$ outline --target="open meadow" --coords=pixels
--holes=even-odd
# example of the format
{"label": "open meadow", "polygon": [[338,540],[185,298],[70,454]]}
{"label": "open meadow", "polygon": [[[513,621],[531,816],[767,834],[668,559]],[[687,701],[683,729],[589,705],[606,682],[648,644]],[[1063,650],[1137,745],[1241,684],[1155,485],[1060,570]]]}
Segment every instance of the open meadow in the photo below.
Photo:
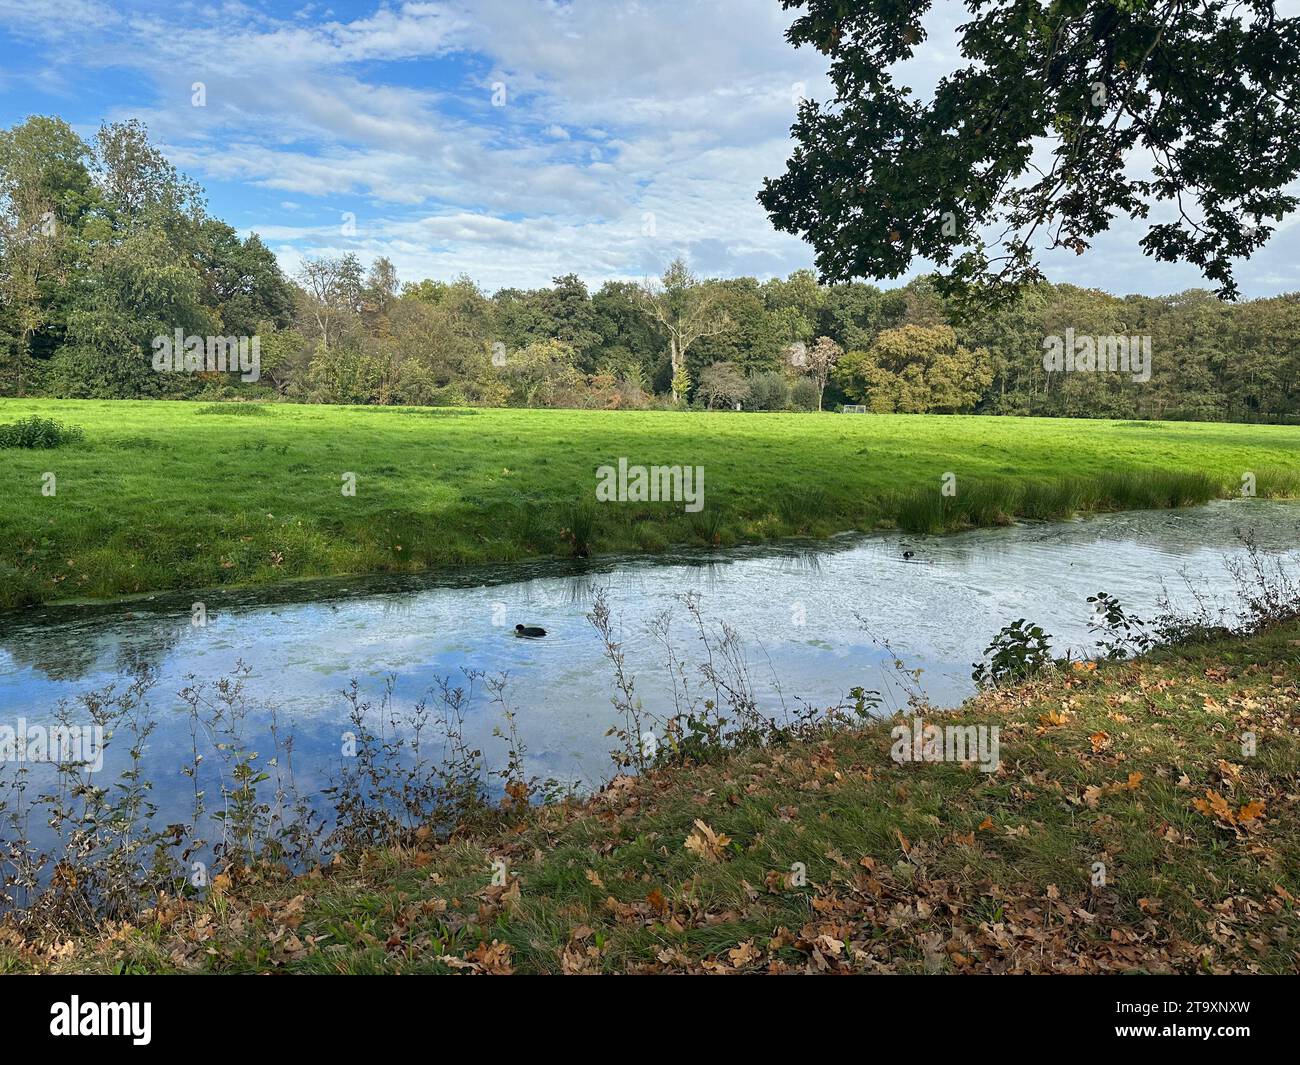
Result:
{"label": "open meadow", "polygon": [[[0,605],[273,582],[302,577],[397,571],[543,556],[662,550],[673,545],[719,545],[892,526],[920,533],[1007,522],[1014,517],[1057,519],[1088,510],[1179,506],[1240,493],[1249,474],[1259,496],[1294,496],[1300,483],[1300,427],[964,416],[792,414],[309,406],[133,401],[0,400],[0,426],[35,415],[84,429],[84,438],[53,449],[5,448],[0,457]],[[681,502],[595,502],[598,466],[630,464],[704,467],[704,509],[689,514]],[[346,474],[355,474],[355,494],[345,494]]]}

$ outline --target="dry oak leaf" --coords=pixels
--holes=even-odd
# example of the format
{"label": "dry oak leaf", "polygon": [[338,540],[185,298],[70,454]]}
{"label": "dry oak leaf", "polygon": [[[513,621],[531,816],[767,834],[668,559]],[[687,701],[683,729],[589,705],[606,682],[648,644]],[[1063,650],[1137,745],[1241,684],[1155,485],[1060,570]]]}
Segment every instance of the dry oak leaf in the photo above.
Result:
{"label": "dry oak leaf", "polygon": [[1267,804],[1262,800],[1254,800],[1243,805],[1235,811],[1225,798],[1214,789],[1207,789],[1205,799],[1198,798],[1192,800],[1193,807],[1201,813],[1231,827],[1245,826],[1250,827],[1263,815]]}
{"label": "dry oak leaf", "polygon": [[822,934],[817,936],[813,943],[814,947],[824,955],[839,957],[845,946],[844,941],[835,938],[827,934]]}
{"label": "dry oak leaf", "polygon": [[715,833],[713,829],[700,819],[695,819],[695,829],[685,840],[684,847],[708,862],[718,862],[723,859],[726,847],[732,840],[724,834]]}
{"label": "dry oak leaf", "polygon": [[481,942],[477,949],[469,954],[468,958],[479,964],[486,973],[501,975],[510,975],[513,971],[511,964],[512,947],[507,943],[502,943],[494,939],[490,945]]}
{"label": "dry oak leaf", "polygon": [[765,873],[764,884],[768,893],[779,894],[790,888],[793,874],[776,870]]}
{"label": "dry oak leaf", "polygon": [[1254,800],[1240,807],[1237,816],[1239,822],[1251,822],[1256,820],[1262,816],[1265,811],[1266,805],[1263,800]]}

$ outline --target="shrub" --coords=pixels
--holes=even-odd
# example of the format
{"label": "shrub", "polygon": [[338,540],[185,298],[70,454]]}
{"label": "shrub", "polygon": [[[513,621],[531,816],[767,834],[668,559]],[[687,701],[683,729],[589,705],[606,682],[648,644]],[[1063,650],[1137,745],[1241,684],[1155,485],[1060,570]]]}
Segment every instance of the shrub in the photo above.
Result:
{"label": "shrub", "polygon": [[707,409],[711,409],[716,405],[726,408],[741,403],[749,394],[749,385],[736,366],[730,362],[720,361],[709,365],[700,372],[696,395],[697,399],[703,401]]}
{"label": "shrub", "polygon": [[433,404],[436,400],[438,385],[435,376],[431,370],[414,359],[406,359],[399,369],[395,393],[398,403],[418,406]]}
{"label": "shrub", "polygon": [[791,403],[794,408],[801,411],[817,411],[819,395],[816,383],[808,378],[801,378],[794,383],[790,391]]}
{"label": "shrub", "polygon": [[1094,606],[1095,613],[1089,622],[1089,628],[1098,638],[1098,645],[1104,657],[1111,660],[1119,660],[1147,653],[1154,645],[1156,640],[1144,630],[1146,624],[1140,617],[1126,612],[1117,598],[1101,590],[1097,595],[1088,597],[1086,601]]}
{"label": "shrub", "polygon": [[750,410],[785,410],[790,404],[790,387],[785,377],[778,372],[770,372],[751,373],[748,379],[748,394],[746,405]]}
{"label": "shrub", "polygon": [[998,687],[1029,679],[1054,664],[1048,643],[1050,638],[1040,626],[1019,619],[1002,628],[985,650],[986,661],[975,664],[971,678],[982,688]]}
{"label": "shrub", "polygon": [[0,448],[50,449],[81,442],[84,438],[84,431],[78,426],[65,426],[57,421],[36,416],[32,416],[17,422],[0,425]]}

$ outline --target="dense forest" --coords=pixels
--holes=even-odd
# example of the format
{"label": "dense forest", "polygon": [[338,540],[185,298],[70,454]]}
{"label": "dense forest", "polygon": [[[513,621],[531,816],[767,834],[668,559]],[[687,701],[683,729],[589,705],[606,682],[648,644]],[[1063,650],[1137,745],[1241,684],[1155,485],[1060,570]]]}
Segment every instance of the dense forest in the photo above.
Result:
{"label": "dense forest", "polygon": [[[136,121],[105,125],[89,144],[58,118],[36,116],[0,134],[0,396],[250,398],[275,396],[305,402],[438,405],[465,404],[629,408],[680,405],[758,410],[817,410],[858,403],[872,410],[1220,420],[1300,421],[1300,295],[1231,303],[1199,289],[1165,297],[1117,296],[1064,284],[1031,285],[1015,302],[971,319],[959,319],[927,277],[890,290],[855,282],[823,285],[810,270],[781,279],[698,279],[678,260],[651,282],[608,281],[593,292],[576,274],[557,275],[549,287],[484,293],[470,278],[403,281],[384,257],[365,264],[355,255],[310,259],[289,279],[257,235],[245,237],[208,213],[201,188],[171,165]],[[1067,334],[1150,338],[1150,379],[1127,373],[1045,371],[1044,341]],[[156,337],[257,337],[260,362],[255,382],[227,372],[158,373]]]}

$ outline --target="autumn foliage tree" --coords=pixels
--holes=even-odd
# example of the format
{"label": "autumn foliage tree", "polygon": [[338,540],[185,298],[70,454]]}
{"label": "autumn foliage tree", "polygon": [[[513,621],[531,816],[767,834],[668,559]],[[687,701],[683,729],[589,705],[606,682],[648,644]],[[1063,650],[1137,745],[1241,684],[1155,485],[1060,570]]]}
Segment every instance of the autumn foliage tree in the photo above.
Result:
{"label": "autumn foliage tree", "polygon": [[833,379],[845,394],[878,413],[950,413],[973,407],[993,381],[989,353],[984,348],[969,349],[959,344],[955,332],[948,326],[925,327],[910,325],[883,331],[867,351],[851,351],[841,357],[833,372]]}

